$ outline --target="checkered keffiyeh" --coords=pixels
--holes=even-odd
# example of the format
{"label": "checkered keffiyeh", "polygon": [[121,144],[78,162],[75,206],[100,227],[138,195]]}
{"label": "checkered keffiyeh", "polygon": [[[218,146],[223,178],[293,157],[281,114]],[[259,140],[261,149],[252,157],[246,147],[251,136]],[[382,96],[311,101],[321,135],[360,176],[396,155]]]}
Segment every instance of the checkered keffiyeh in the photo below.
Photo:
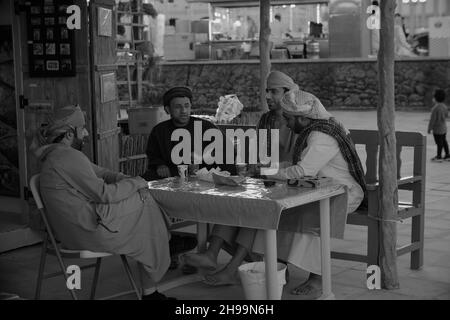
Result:
{"label": "checkered keffiyeh", "polygon": [[367,194],[364,171],[359,157],[357,153],[353,142],[342,125],[332,118],[328,120],[314,120],[300,132],[295,145],[293,157],[293,164],[297,164],[300,160],[302,152],[307,146],[307,137],[314,131],[318,131],[331,136],[337,140],[340,151],[348,165],[349,171],[351,175],[361,187],[364,192],[365,198]]}

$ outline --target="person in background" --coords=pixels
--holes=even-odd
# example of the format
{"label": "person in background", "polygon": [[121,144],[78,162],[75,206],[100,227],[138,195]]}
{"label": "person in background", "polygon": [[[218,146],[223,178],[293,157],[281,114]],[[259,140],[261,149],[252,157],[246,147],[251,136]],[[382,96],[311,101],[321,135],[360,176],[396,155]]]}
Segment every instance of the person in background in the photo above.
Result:
{"label": "person in background", "polygon": [[250,39],[256,39],[256,37],[258,33],[258,29],[255,21],[249,16],[247,16],[247,38]]}
{"label": "person in background", "polygon": [[288,31],[283,25],[281,21],[281,16],[278,12],[276,15],[275,13],[274,19],[271,25],[270,24],[271,34],[271,40],[273,43],[274,48],[281,46],[283,46],[283,41],[284,37],[288,37],[292,38],[292,37],[288,32]]}
{"label": "person in background", "polygon": [[408,39],[409,35],[410,35],[407,31],[406,26],[405,17],[402,17],[402,28],[406,38]]}
{"label": "person in background", "polygon": [[162,279],[170,264],[169,243],[170,234],[163,214],[148,190],[147,182],[140,177],[131,177],[99,167],[91,162],[81,151],[85,140],[88,136],[84,114],[79,106],[67,106],[57,110],[49,120],[48,125],[38,130],[31,149],[41,162],[40,183],[40,190],[50,223],[53,228],[56,237],[66,249],[96,251],[128,256],[136,260],[141,278],[142,298],[146,300],[168,300],[166,296],[155,290],[156,283]]}
{"label": "person in background", "polygon": [[404,30],[403,29],[403,22],[402,17],[398,12],[395,16],[394,36],[395,48],[395,55],[398,57],[416,57],[411,46],[407,41]]}
{"label": "person in background", "polygon": [[[433,101],[435,104],[431,111],[431,116],[428,127],[428,133],[433,133],[434,139],[437,146],[437,155],[431,159],[433,161],[442,162],[443,160],[450,161],[450,156],[448,143],[446,139],[447,127],[446,120],[448,116],[448,109],[444,102],[445,102],[446,96],[445,91],[439,89],[435,91]],[[446,151],[445,152],[445,156],[446,157],[442,158],[442,150]]]}
{"label": "person in background", "polygon": [[242,16],[237,16],[237,18],[234,22],[232,26],[232,35],[231,35],[233,40],[240,40],[244,39],[245,36],[244,31],[244,27],[242,19]]}
{"label": "person in background", "polygon": [[[372,29],[370,30],[371,34],[371,53],[372,55],[377,56],[378,54],[380,42],[380,30],[378,29]],[[372,1],[372,5],[375,6],[379,7],[379,5],[378,1]],[[376,14],[375,10],[373,10],[371,15],[375,15]]]}

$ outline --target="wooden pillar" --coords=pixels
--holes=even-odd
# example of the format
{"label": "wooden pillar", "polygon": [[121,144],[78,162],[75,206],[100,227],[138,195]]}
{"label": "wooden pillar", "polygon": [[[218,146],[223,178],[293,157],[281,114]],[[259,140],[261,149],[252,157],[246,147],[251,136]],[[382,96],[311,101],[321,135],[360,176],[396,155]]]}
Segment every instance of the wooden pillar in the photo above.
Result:
{"label": "wooden pillar", "polygon": [[394,64],[394,25],[395,1],[382,0],[380,4],[381,13],[380,48],[378,56],[378,68],[380,92],[379,103],[377,114],[377,119],[379,131],[380,154],[379,159],[379,178],[380,184],[379,197],[380,237],[380,253],[379,260],[382,276],[382,286],[386,289],[394,289],[399,287],[396,261],[397,257],[396,250],[396,224],[398,204],[397,167],[395,127],[395,107]]}
{"label": "wooden pillar", "polygon": [[260,0],[260,38],[259,36],[260,63],[260,110],[265,112],[269,110],[268,109],[266,98],[266,79],[271,69],[270,54],[270,0]]}

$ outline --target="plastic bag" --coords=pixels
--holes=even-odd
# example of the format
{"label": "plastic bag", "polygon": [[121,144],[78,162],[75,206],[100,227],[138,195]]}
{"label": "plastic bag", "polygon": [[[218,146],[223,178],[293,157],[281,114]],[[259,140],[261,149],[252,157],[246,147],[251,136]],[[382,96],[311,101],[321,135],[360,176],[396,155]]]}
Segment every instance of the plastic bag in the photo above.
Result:
{"label": "plastic bag", "polygon": [[243,105],[235,94],[231,94],[229,95],[221,96],[219,100],[215,118],[218,123],[227,123],[231,121],[240,114],[243,109]]}

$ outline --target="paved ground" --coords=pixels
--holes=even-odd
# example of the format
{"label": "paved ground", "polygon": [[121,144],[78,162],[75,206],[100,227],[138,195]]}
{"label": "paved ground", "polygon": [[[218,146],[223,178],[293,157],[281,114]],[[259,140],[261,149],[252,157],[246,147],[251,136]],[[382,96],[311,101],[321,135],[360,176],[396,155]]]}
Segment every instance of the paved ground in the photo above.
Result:
{"label": "paved ground", "polygon": [[[409,270],[409,255],[404,255],[398,259],[398,270],[400,281],[400,289],[389,291],[384,290],[370,291],[366,288],[365,264],[335,260],[332,261],[333,289],[337,299],[349,300],[370,299],[392,299],[396,300],[411,299],[450,299],[450,162],[434,163],[427,161],[425,244],[425,265],[420,271]],[[38,245],[12,251],[0,255],[0,292],[12,293],[27,299],[33,296],[40,251]],[[241,286],[235,286],[211,288],[197,282],[169,290],[167,294],[183,299],[215,299],[220,300],[245,299]],[[109,295],[118,291],[129,290],[129,285],[117,258],[108,258],[103,265],[98,292],[99,296]],[[349,128],[376,129],[376,113],[372,111],[368,112],[342,111],[333,113]],[[426,134],[428,113],[397,112],[396,117],[396,129],[400,131],[416,131]],[[348,226],[344,242],[333,245],[351,252],[364,252],[365,236],[365,229]],[[70,298],[65,289],[64,282],[61,278],[46,281],[43,288],[42,299],[66,299]],[[283,299],[299,299],[289,294],[291,288],[306,278],[307,273],[290,266],[291,281],[284,288]],[[410,222],[398,223],[398,244],[406,244],[410,237]],[[87,271],[83,272],[81,298],[87,298],[92,272]],[[435,146],[431,135],[428,135],[427,159],[435,155]],[[50,270],[57,270],[56,260],[50,257],[47,265]],[[179,274],[178,270],[168,274],[168,279]],[[229,257],[224,253],[220,260],[224,263]],[[404,158],[405,168],[409,161]],[[405,158],[411,155],[406,152]],[[125,298],[133,299],[132,295]],[[401,197],[407,196],[401,193]]]}

